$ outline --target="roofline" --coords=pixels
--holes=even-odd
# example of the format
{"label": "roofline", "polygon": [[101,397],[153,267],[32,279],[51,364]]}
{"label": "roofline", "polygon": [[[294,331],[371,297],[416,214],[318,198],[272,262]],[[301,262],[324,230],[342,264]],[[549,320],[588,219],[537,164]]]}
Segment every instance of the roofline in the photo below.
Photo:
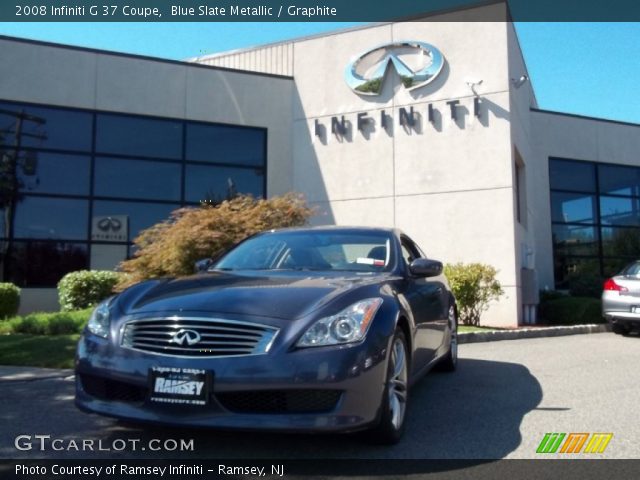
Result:
{"label": "roofline", "polygon": [[0,34],[0,40],[62,49],[104,55],[156,62],[186,67],[201,68],[205,69],[245,74],[255,76],[289,80],[293,80],[292,76],[259,72],[207,65],[179,60],[175,60],[138,54],[134,54],[115,51],[104,50],[87,47],[56,43],[47,41],[9,36]]}
{"label": "roofline", "polygon": [[598,121],[602,122],[635,127],[640,127],[640,123],[629,122],[610,119],[600,117],[596,117],[577,114],[555,111],[547,110],[536,108],[530,108],[531,112],[547,114],[569,117],[586,120]]}
{"label": "roofline", "polygon": [[496,4],[505,4],[507,8],[507,21],[512,22],[511,16],[507,0],[485,0],[472,4],[456,8],[446,8],[427,13],[413,15],[398,18],[392,21],[384,22],[374,22],[362,25],[341,28],[324,32],[318,33],[262,44],[245,47],[198,56],[190,57],[184,60],[190,62],[207,60],[264,48],[268,48],[300,42],[336,35],[385,26],[400,22],[407,22],[455,12],[470,10]]}

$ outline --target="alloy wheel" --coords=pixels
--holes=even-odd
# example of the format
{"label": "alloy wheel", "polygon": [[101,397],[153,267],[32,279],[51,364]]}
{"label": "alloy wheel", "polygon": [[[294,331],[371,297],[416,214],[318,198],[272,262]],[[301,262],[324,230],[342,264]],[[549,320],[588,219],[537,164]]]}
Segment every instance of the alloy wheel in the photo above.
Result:
{"label": "alloy wheel", "polygon": [[396,430],[400,429],[403,423],[406,409],[407,393],[407,379],[408,375],[407,364],[407,357],[405,345],[401,337],[394,340],[391,358],[392,366],[392,372],[389,381],[388,396],[389,394],[389,405],[391,416],[391,423]]}

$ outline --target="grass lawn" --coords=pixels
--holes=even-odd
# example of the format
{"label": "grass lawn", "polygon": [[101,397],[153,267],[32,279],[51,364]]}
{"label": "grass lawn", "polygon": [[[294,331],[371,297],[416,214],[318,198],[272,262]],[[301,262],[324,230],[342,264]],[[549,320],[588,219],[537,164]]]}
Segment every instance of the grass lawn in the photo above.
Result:
{"label": "grass lawn", "polygon": [[80,334],[52,335],[54,336],[19,334],[11,334],[9,335],[0,335],[0,365],[27,366],[54,368],[73,368],[73,363],[76,346]]}

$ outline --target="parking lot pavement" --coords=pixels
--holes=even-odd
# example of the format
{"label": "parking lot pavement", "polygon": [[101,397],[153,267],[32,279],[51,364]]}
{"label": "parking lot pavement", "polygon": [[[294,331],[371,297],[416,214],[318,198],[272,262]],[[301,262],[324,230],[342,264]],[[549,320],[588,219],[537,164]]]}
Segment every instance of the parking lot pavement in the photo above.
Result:
{"label": "parking lot pavement", "polygon": [[[640,397],[640,338],[601,333],[596,334],[469,344],[461,345],[459,369],[455,374],[430,374],[413,387],[406,434],[401,443],[392,447],[371,446],[364,442],[363,435],[292,435],[131,426],[109,419],[80,412],[73,405],[73,380],[66,375],[39,379],[0,381],[2,392],[0,399],[0,458],[160,458],[169,456],[173,458],[410,458],[457,458],[480,459],[541,457],[534,453],[546,432],[610,432],[614,435],[603,455],[579,455],[588,458],[640,458],[640,428],[635,415]],[[41,451],[36,441],[31,451],[19,451],[13,446],[17,435],[46,435],[68,441],[94,440],[107,449],[116,440],[141,439],[137,452],[128,447],[124,452],[102,451]],[[194,451],[154,452],[142,449],[149,439],[194,439]]]}

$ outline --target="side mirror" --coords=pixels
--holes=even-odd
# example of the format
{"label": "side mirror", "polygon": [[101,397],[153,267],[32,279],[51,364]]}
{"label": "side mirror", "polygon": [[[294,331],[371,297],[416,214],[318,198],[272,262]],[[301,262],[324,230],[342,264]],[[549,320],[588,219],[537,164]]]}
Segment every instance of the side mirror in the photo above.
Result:
{"label": "side mirror", "polygon": [[440,261],[424,258],[417,258],[410,263],[409,269],[412,275],[419,277],[433,277],[438,276],[442,273],[443,269],[443,265]]}
{"label": "side mirror", "polygon": [[195,262],[194,267],[195,274],[196,273],[200,273],[206,271],[213,263],[213,259],[209,258],[205,258],[207,259],[202,259]]}

